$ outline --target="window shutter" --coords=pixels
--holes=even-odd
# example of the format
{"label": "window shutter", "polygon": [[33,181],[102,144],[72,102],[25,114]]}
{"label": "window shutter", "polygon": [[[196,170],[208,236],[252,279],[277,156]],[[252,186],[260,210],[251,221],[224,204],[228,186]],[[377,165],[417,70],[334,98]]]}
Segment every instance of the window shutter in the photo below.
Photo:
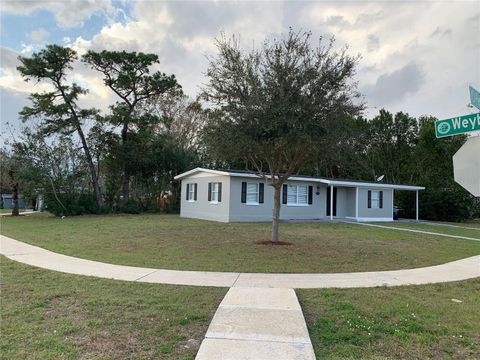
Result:
{"label": "window shutter", "polygon": [[218,193],[217,198],[218,196],[218,202],[221,202],[222,198],[222,184],[220,181],[218,184]]}
{"label": "window shutter", "polygon": [[241,203],[246,203],[247,187],[247,182],[242,182],[241,199]]}
{"label": "window shutter", "polygon": [[287,200],[288,186],[287,184],[283,184],[282,201],[283,204],[287,204]]}
{"label": "window shutter", "polygon": [[383,191],[379,191],[379,208],[383,208]]}
{"label": "window shutter", "polygon": [[189,192],[190,184],[186,184],[186,199],[188,202],[189,198]]}
{"label": "window shutter", "polygon": [[308,203],[310,206],[313,202],[313,186],[309,186],[308,189]]}
{"label": "window shutter", "polygon": [[260,183],[259,186],[259,203],[264,203],[264,183]]}
{"label": "window shutter", "polygon": [[372,191],[368,190],[368,208],[371,208],[371,192]]}
{"label": "window shutter", "polygon": [[198,185],[196,182],[194,185],[194,199],[196,202],[197,198],[197,189]]}
{"label": "window shutter", "polygon": [[211,197],[212,183],[208,183],[208,201],[211,201]]}

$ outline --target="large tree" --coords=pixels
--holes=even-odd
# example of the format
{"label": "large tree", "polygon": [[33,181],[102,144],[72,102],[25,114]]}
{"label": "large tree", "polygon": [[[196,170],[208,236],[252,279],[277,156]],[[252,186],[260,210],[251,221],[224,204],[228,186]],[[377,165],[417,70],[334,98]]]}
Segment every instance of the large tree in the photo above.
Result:
{"label": "large tree", "polygon": [[111,89],[120,99],[112,108],[112,114],[107,119],[112,125],[120,127],[121,151],[120,151],[123,175],[122,186],[123,200],[124,204],[129,201],[130,180],[132,171],[131,167],[136,160],[135,139],[135,131],[147,120],[152,123],[159,122],[159,117],[141,115],[138,107],[144,102],[172,90],[180,88],[174,75],[167,75],[159,71],[150,74],[150,68],[159,62],[158,55],[133,52],[119,51],[104,51],[98,52],[90,51],[83,56],[83,61],[102,74],[105,85]]}
{"label": "large tree", "polygon": [[78,96],[86,94],[87,90],[74,83],[70,84],[67,80],[68,73],[72,68],[72,64],[77,58],[77,54],[73,49],[56,45],[49,45],[44,49],[34,54],[30,57],[18,57],[22,64],[17,68],[26,81],[33,80],[40,82],[48,82],[54,90],[31,94],[32,106],[23,108],[20,114],[23,120],[34,117],[41,120],[41,131],[47,136],[53,134],[68,134],[75,133],[79,136],[88,165],[96,199],[97,206],[102,206],[102,197],[99,180],[95,166],[89,147],[85,133],[82,126],[86,120],[94,118],[99,112],[95,109],[83,109],[78,106]]}
{"label": "large tree", "polygon": [[203,94],[216,110],[209,118],[205,131],[205,140],[211,150],[221,158],[233,160],[241,159],[274,189],[274,205],[272,217],[272,242],[279,241],[280,194],[282,186],[290,176],[296,173],[313,159],[317,159],[326,149],[321,147],[319,141],[327,136],[332,136],[329,127],[331,123],[344,117],[357,115],[363,107],[354,101],[359,96],[353,79],[357,58],[347,55],[346,49],[337,52],[333,50],[334,39],[326,43],[320,38],[317,47],[310,46],[312,40],[311,33],[295,32],[291,29],[285,38],[267,40],[257,49],[243,52],[237,38],[228,39],[224,36],[217,40],[218,57],[211,58],[207,72],[208,81]]}

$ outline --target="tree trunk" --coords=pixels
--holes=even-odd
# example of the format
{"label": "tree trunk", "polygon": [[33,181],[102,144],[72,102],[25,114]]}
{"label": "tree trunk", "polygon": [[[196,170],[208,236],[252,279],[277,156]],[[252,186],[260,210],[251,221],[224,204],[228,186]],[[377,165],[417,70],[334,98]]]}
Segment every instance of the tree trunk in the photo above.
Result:
{"label": "tree trunk", "polygon": [[124,123],[121,136],[122,136],[123,154],[124,158],[123,159],[123,172],[122,193],[123,197],[122,202],[124,206],[128,201],[129,199],[129,182],[130,178],[128,170],[127,159],[126,161],[127,154],[126,145],[128,133],[128,123]]}
{"label": "tree trunk", "polygon": [[86,139],[80,124],[77,124],[77,131],[79,135],[82,142],[82,146],[84,150],[86,156],[90,171],[93,185],[95,194],[96,202],[97,206],[99,207],[103,205],[101,190],[97,173],[95,166],[93,162],[93,159],[90,153]]}
{"label": "tree trunk", "polygon": [[81,140],[84,151],[86,156],[90,171],[96,199],[96,203],[99,207],[103,205],[101,190],[99,183],[99,180],[87,142],[81,126],[80,120],[74,107],[69,99],[65,93],[64,89],[62,85],[59,80],[55,82],[58,90],[59,89],[65,102],[69,108],[76,122],[76,129],[79,136]]}
{"label": "tree trunk", "polygon": [[13,186],[12,203],[12,216],[19,216],[19,208],[18,195],[18,191],[19,183],[17,182],[15,182]]}
{"label": "tree trunk", "polygon": [[278,185],[274,186],[274,204],[272,220],[272,242],[278,242],[279,240],[279,225],[280,209],[281,205],[280,201],[280,197],[282,185]]}
{"label": "tree trunk", "polygon": [[129,176],[126,164],[125,162],[124,167],[123,179],[122,188],[122,193],[123,197],[122,202],[124,206],[128,201],[129,199]]}

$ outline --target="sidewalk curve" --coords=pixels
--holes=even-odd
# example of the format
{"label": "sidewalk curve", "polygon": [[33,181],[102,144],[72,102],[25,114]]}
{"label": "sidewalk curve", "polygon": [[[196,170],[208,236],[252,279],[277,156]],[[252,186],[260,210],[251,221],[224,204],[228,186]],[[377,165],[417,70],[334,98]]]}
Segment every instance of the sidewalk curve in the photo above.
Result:
{"label": "sidewalk curve", "polygon": [[480,276],[480,255],[475,256],[439,265],[413,269],[371,272],[340,273],[294,274],[220,272],[171,270],[146,268],[111,264],[88,260],[60,254],[4,236],[0,234],[0,254],[5,256],[15,261],[38,267],[61,272],[127,281],[199,286],[234,287],[291,288],[344,288],[390,286],[437,283],[464,280]]}

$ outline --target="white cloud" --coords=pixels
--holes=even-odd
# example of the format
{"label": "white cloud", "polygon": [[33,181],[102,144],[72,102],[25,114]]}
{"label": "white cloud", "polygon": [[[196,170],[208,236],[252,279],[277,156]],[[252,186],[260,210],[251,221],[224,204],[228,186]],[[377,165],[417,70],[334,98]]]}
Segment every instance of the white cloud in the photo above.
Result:
{"label": "white cloud", "polygon": [[39,29],[33,31],[28,34],[28,36],[33,42],[38,43],[42,42],[45,38],[47,38],[50,34],[48,31],[43,28],[39,28]]}
{"label": "white cloud", "polygon": [[[164,72],[175,74],[187,94],[194,97],[199,91],[199,85],[205,82],[204,74],[209,64],[205,56],[215,54],[214,38],[224,31],[227,35],[239,34],[244,47],[258,46],[267,37],[286,33],[291,25],[294,29],[313,30],[313,46],[320,35],[335,35],[338,47],[349,43],[349,54],[362,54],[356,78],[369,106],[384,107],[392,111],[406,111],[415,116],[430,114],[443,117],[462,113],[468,100],[468,84],[480,78],[480,40],[478,36],[480,25],[480,9],[476,2],[226,2],[222,1],[182,2],[139,1],[134,3],[132,18],[121,22],[110,21],[96,34],[89,39],[81,36],[63,41],[82,54],[90,49],[105,49],[150,52],[158,54],[161,63],[157,68]],[[110,2],[77,2],[69,6],[64,3],[33,1],[26,5],[16,1],[14,12],[30,13],[39,8],[48,8],[64,26],[80,23],[97,11],[112,12]],[[117,99],[103,84],[98,74],[78,63],[74,79],[92,90],[83,100],[86,105],[105,108]],[[0,79],[2,86],[27,91],[18,83],[18,78]],[[33,44],[27,44],[23,51],[36,50]],[[16,76],[6,70],[8,76]],[[370,110],[370,116],[377,110]]]}
{"label": "white cloud", "polygon": [[30,15],[38,10],[44,10],[52,12],[58,25],[65,28],[78,27],[82,26],[85,20],[86,20],[96,13],[102,13],[109,16],[115,12],[110,0],[68,0],[63,1],[33,0],[24,1],[12,0],[2,0],[2,11],[17,15]]}

